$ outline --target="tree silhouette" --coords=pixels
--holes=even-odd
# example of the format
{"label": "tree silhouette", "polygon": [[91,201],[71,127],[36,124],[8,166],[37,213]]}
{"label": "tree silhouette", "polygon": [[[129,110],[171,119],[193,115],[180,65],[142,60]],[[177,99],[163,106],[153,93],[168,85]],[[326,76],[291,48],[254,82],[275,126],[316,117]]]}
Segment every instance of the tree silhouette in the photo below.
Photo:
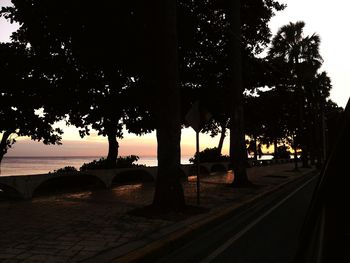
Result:
{"label": "tree silhouette", "polygon": [[[133,99],[129,92],[130,86],[134,85],[138,78],[136,58],[139,54],[137,50],[142,24],[139,7],[134,1],[112,4],[108,1],[100,1],[98,6],[87,4],[83,1],[53,1],[49,2],[29,0],[21,1],[13,1],[14,7],[4,8],[2,12],[5,17],[18,21],[21,25],[19,31],[13,35],[15,40],[22,43],[29,43],[33,49],[41,67],[46,76],[51,79],[51,89],[46,90],[47,110],[63,117],[69,115],[68,122],[79,128],[81,137],[89,134],[91,128],[97,130],[99,135],[108,136],[109,148],[107,159],[110,167],[115,167],[118,154],[118,143],[117,138],[123,138],[123,120],[127,119],[130,124],[132,115],[126,117],[126,108],[134,106]],[[141,118],[149,113],[141,111],[135,118]],[[62,99],[67,103],[56,103]],[[142,132],[150,131],[143,128]]]}
{"label": "tree silhouette", "polygon": [[[209,132],[213,136],[221,133],[218,147],[220,151],[228,127],[230,116],[228,107],[232,104],[232,99],[227,93],[231,75],[228,65],[230,64],[229,57],[232,47],[229,40],[232,33],[230,26],[229,14],[232,10],[228,8],[228,1],[180,1],[180,38],[181,78],[183,89],[183,94],[186,94],[187,103],[191,102],[190,98],[201,101],[213,115],[212,121],[205,126],[203,132]],[[243,77],[244,89],[250,89],[258,85],[260,68],[256,64],[254,55],[262,51],[269,41],[270,34],[270,30],[267,24],[276,11],[283,9],[285,7],[274,1],[250,0],[252,1],[245,1],[241,8],[241,29],[242,33],[239,37],[239,47],[243,54]]]}
{"label": "tree silhouette", "polygon": [[326,72],[317,73],[305,86],[306,98],[306,117],[308,125],[308,140],[306,141],[309,145],[310,153],[311,164],[316,164],[320,167],[325,160],[325,147],[326,149],[325,140],[325,118],[326,112],[327,98],[329,97],[331,88],[332,88],[331,81]]}
{"label": "tree silhouette", "polygon": [[1,81],[0,90],[0,132],[2,135],[0,143],[0,163],[10,147],[16,142],[16,137],[21,136],[29,136],[32,140],[41,141],[45,144],[60,144],[62,131],[59,129],[53,129],[52,124],[57,120],[55,116],[43,112],[42,108],[45,104],[42,97],[42,92],[48,85],[48,80],[39,72],[34,68],[35,60],[31,51],[23,45],[12,43],[0,43],[0,77]]}
{"label": "tree silhouette", "polygon": [[159,1],[152,1],[150,15],[152,16],[151,20],[150,35],[152,55],[150,74],[151,74],[152,92],[155,99],[153,100],[156,120],[158,170],[154,197],[153,206],[162,210],[175,210],[183,208],[185,204],[184,195],[180,179],[181,174],[180,165],[180,139],[181,135],[180,106],[180,89],[178,75],[177,31],[176,0]]}
{"label": "tree silhouette", "polygon": [[241,22],[240,15],[241,5],[240,1],[234,1],[229,4],[228,9],[228,18],[230,22],[231,33],[229,36],[229,43],[231,47],[229,50],[229,63],[228,67],[230,72],[228,92],[230,99],[232,100],[229,106],[229,111],[231,123],[230,128],[230,156],[233,168],[235,178],[232,184],[234,186],[245,186],[250,184],[246,172],[247,154],[245,142],[245,137],[243,113],[244,104],[243,99],[243,90],[244,92],[242,77],[241,42],[240,43],[241,31]]}
{"label": "tree silhouette", "polygon": [[[294,129],[295,137],[298,141],[293,142],[296,149],[298,144],[301,145],[303,154],[303,166],[307,166],[308,159],[307,158],[309,148],[307,144],[307,128],[305,115],[306,101],[306,88],[305,84],[313,78],[323,62],[319,52],[320,39],[318,35],[314,34],[310,36],[304,36],[303,31],[305,23],[300,21],[298,22],[289,24],[281,27],[273,38],[271,46],[269,50],[269,59],[277,61],[283,64],[284,69],[289,69],[288,78],[289,83],[294,90],[296,110],[295,109],[296,120]],[[297,160],[296,155],[296,150],[295,152],[295,160]],[[297,162],[294,163],[297,169]]]}

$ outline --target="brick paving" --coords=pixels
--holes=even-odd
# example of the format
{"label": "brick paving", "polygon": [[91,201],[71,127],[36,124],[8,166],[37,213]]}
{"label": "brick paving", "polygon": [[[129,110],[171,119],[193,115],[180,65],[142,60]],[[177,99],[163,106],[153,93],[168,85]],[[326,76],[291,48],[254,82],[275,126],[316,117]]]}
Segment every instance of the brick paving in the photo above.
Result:
{"label": "brick paving", "polygon": [[[35,198],[28,201],[12,201],[4,200],[0,201],[0,262],[78,262],[92,257],[103,251],[124,246],[129,243],[146,237],[152,233],[174,225],[176,221],[160,219],[152,219],[128,215],[128,211],[150,204],[153,196],[154,188],[153,183],[133,183],[135,184],[117,186],[112,189],[87,191]],[[289,163],[260,167],[248,168],[248,175],[251,181],[259,187],[235,189],[228,187],[227,183],[232,181],[234,175],[230,172],[201,177],[201,206],[205,207],[210,209],[209,214],[252,197],[257,194],[302,176],[307,170],[300,169],[303,172],[293,172],[293,164]],[[188,204],[196,205],[196,189],[195,178],[190,178],[184,185],[186,200]]]}

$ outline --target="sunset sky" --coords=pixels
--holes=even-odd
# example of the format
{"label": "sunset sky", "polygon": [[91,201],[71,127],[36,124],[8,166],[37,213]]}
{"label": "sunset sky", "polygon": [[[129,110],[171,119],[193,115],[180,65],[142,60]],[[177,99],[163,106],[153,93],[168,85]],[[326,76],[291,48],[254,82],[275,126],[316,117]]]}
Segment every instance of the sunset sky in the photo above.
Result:
{"label": "sunset sky", "polygon": [[[278,2],[288,4],[287,8],[283,11],[278,13],[271,21],[270,25],[273,35],[277,32],[278,28],[290,22],[295,22],[301,20],[306,22],[305,34],[318,33],[321,38],[321,44],[320,51],[324,61],[323,70],[327,71],[332,80],[333,88],[331,92],[331,99],[336,102],[339,106],[345,107],[350,95],[350,54],[347,50],[349,44],[350,36],[348,33],[348,27],[350,24],[350,0],[335,0],[331,1],[321,0],[284,0]],[[95,134],[81,140],[75,127],[67,127],[62,123],[56,124],[64,128],[63,145],[59,146],[46,146],[41,143],[31,141],[26,138],[18,138],[18,142],[9,151],[7,156],[105,156],[107,152],[107,140],[103,137],[99,137]],[[135,154],[140,156],[151,155],[156,155],[156,137],[154,132],[148,135],[140,137],[133,135],[125,134],[125,138],[120,141],[120,155],[124,155]],[[195,132],[190,128],[183,130],[181,144],[182,155],[192,155],[195,150]],[[0,19],[0,42],[7,42],[11,33],[16,30],[17,26],[9,24],[4,19]],[[217,146],[218,138],[211,138],[207,135],[201,135],[201,149]],[[0,7],[10,4],[10,0],[0,0]],[[228,154],[228,140],[226,140],[223,153]]]}

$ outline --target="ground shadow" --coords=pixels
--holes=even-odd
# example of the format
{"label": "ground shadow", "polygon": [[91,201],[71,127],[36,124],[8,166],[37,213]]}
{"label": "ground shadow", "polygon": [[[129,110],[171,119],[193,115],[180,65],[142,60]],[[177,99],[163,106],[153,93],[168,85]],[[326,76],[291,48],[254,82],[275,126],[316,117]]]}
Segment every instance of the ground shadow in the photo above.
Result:
{"label": "ground shadow", "polygon": [[94,176],[85,174],[73,175],[55,177],[50,179],[44,182],[36,188],[33,194],[33,197],[51,195],[65,193],[69,193],[90,190],[105,189],[105,186],[101,180]]}
{"label": "ground shadow", "polygon": [[200,214],[209,213],[210,209],[202,207],[197,206],[187,205],[183,208],[178,210],[179,211],[175,211],[160,209],[152,205],[151,205],[143,207],[134,209],[128,212],[129,215],[148,218],[149,219],[160,219],[168,221],[175,221],[173,222],[181,221]]}

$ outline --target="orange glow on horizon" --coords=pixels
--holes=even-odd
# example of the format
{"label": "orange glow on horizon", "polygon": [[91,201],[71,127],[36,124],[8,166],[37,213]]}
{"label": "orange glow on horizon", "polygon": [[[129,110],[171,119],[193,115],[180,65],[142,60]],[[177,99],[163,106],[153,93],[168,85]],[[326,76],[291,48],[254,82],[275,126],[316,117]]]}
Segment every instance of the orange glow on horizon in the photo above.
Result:
{"label": "orange glow on horizon", "polygon": [[[54,126],[64,129],[64,133],[62,137],[62,145],[45,145],[41,142],[32,141],[27,137],[20,137],[14,145],[14,147],[9,149],[7,156],[102,156],[107,156],[108,147],[107,138],[102,136],[98,136],[96,132],[91,132],[91,135],[83,138],[80,138],[78,131],[79,130],[72,126],[66,127],[63,122],[61,122]],[[157,156],[157,142],[155,132],[141,136],[125,133],[124,138],[119,140],[119,155],[122,156],[128,155],[149,156]],[[196,149],[195,132],[190,128],[182,129],[181,140],[181,156],[193,156]],[[212,138],[207,134],[200,134],[200,150],[207,148],[217,147],[219,139],[219,137]],[[228,136],[226,136],[222,154],[228,154]]]}

